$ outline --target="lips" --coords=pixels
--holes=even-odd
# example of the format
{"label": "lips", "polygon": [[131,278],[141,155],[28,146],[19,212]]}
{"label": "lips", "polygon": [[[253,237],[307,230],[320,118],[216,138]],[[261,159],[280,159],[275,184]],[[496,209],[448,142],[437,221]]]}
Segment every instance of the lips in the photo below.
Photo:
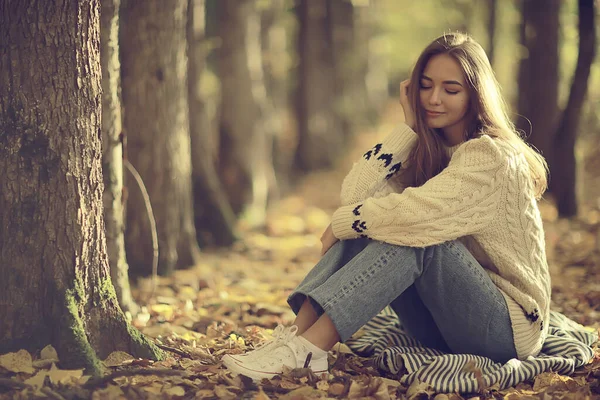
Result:
{"label": "lips", "polygon": [[438,116],[444,114],[443,112],[438,112],[434,111],[426,110],[427,115],[434,116]]}

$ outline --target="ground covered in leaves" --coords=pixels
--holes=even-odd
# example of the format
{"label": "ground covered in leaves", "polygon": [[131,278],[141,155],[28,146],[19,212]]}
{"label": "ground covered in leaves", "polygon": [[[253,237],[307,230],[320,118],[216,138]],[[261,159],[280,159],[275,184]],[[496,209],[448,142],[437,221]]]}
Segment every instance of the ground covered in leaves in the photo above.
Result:
{"label": "ground covered in leaves", "polygon": [[[22,351],[0,356],[0,400],[12,398],[93,399],[287,399],[338,398],[363,399],[461,399],[465,398],[534,399],[578,399],[600,397],[600,351],[593,361],[570,377],[560,376],[552,372],[544,373],[533,380],[503,391],[488,390],[467,395],[433,393],[426,385],[417,382],[410,387],[401,386],[396,377],[383,374],[371,365],[370,360],[351,355],[345,346],[338,344],[330,354],[330,374],[318,377],[302,369],[290,371],[271,380],[255,383],[244,377],[233,376],[222,367],[220,360],[224,354],[243,352],[267,338],[278,324],[289,324],[294,318],[286,303],[286,297],[318,259],[320,247],[319,238],[338,202],[337,191],[350,162],[346,160],[338,171],[311,175],[300,184],[294,194],[283,199],[270,209],[267,226],[260,229],[241,228],[245,231],[244,239],[230,249],[204,252],[202,263],[188,270],[182,270],[167,278],[160,278],[154,291],[151,279],[143,279],[134,287],[134,296],[142,307],[140,313],[132,317],[132,324],[155,341],[165,352],[165,360],[156,362],[134,358],[125,353],[112,353],[104,362],[107,374],[102,378],[90,378],[81,370],[62,370],[56,352],[50,345],[37,355]],[[577,220],[559,220],[552,204],[542,201],[541,206],[546,227],[548,255],[553,277],[553,308],[588,327],[599,328],[600,304],[600,204],[587,205]],[[365,134],[363,148],[368,148],[380,133]]]}

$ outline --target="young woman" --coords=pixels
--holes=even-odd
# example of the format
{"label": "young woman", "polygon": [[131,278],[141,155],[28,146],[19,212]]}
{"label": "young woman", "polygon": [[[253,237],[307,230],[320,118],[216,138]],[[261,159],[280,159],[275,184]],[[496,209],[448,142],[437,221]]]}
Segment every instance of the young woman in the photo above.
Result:
{"label": "young woman", "polygon": [[424,345],[449,352],[478,354],[500,362],[513,358],[524,359],[539,352],[547,334],[551,287],[545,253],[542,221],[536,202],[547,187],[547,168],[544,159],[521,139],[507,115],[504,101],[490,64],[482,47],[466,34],[451,33],[434,40],[421,54],[409,80],[402,82],[400,98],[406,122],[399,125],[387,138],[370,149],[354,166],[343,182],[340,207],[333,215],[331,224],[322,236],[323,257],[287,300],[298,317],[290,328],[278,327],[272,340],[254,351],[241,355],[228,355],[223,358],[224,365],[232,371],[256,379],[269,378],[287,368],[308,366],[318,373],[327,371],[327,353],[336,342],[346,340],[387,305],[391,305],[407,331]]}

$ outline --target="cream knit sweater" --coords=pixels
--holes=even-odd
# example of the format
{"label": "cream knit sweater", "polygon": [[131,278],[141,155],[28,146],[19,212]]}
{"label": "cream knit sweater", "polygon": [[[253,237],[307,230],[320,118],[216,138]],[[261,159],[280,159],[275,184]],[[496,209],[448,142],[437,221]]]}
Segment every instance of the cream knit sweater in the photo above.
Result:
{"label": "cream knit sweater", "polygon": [[546,258],[543,225],[528,175],[529,171],[525,158],[506,142],[485,135],[448,149],[451,155],[449,165],[439,174],[420,187],[403,189],[391,186],[389,178],[401,169],[416,141],[416,133],[404,124],[400,124],[385,140],[368,151],[354,166],[343,182],[341,196],[342,205],[332,216],[333,233],[339,240],[365,237],[393,244],[415,247],[426,247],[457,239],[462,241],[486,270],[506,299],[510,313],[516,349],[519,358],[524,359],[540,351],[548,329],[551,288]]}

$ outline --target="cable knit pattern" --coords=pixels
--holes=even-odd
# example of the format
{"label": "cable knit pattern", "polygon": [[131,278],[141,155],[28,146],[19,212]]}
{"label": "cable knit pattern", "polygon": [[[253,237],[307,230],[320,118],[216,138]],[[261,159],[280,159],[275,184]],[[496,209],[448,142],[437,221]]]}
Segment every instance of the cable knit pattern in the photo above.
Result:
{"label": "cable knit pattern", "polygon": [[341,193],[341,205],[349,205],[355,203],[382,191],[389,193],[396,191],[386,181],[399,171],[408,158],[409,154],[416,142],[417,134],[405,124],[399,124],[384,140],[365,153],[361,159],[356,163],[343,181]]}
{"label": "cable knit pattern", "polygon": [[[333,214],[332,225],[334,235],[340,239],[351,239],[364,236],[393,244],[415,247],[426,247],[457,239],[474,242],[479,251],[468,248],[489,273],[492,280],[505,296],[510,312],[517,354],[522,359],[539,352],[547,332],[551,289],[545,250],[543,225],[528,175],[528,166],[525,157],[504,141],[486,136],[470,140],[455,148],[448,166],[439,174],[417,188],[407,188],[401,193],[393,192],[385,182],[393,162],[404,162],[414,142],[410,140],[410,129],[404,125],[396,129],[388,139],[372,149],[353,169],[344,182],[342,193],[343,205]],[[377,158],[390,153],[394,159],[389,162]]]}

